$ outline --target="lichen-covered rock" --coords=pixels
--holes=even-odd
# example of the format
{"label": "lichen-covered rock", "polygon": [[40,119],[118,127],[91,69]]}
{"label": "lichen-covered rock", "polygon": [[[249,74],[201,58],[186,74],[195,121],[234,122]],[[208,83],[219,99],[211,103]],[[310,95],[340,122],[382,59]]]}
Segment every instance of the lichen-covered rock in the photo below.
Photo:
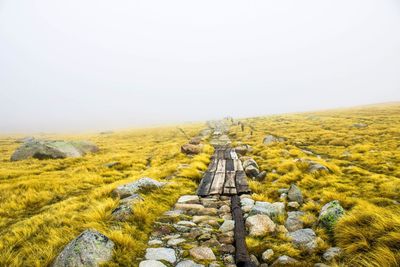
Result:
{"label": "lichen-covered rock", "polygon": [[52,265],[54,267],[67,267],[90,266],[98,266],[102,263],[104,263],[111,260],[114,246],[114,244],[109,238],[102,234],[94,230],[86,230],[67,245],[55,260]]}
{"label": "lichen-covered rock", "polygon": [[295,184],[291,184],[291,185],[288,192],[288,197],[289,201],[295,202],[299,202],[297,203],[301,204],[303,203],[303,197],[301,191]]}
{"label": "lichen-covered rock", "polygon": [[290,232],[292,232],[303,228],[303,221],[301,220],[301,216],[302,216],[306,213],[299,211],[295,211],[293,212],[288,212],[288,216],[286,221],[285,224],[286,229]]}
{"label": "lichen-covered rock", "polygon": [[144,200],[137,194],[132,195],[132,196],[125,198],[120,201],[120,204],[112,213],[113,218],[118,221],[125,221],[132,215],[133,211],[132,207],[134,204]]}
{"label": "lichen-covered rock", "polygon": [[324,205],[321,210],[319,216],[318,220],[319,224],[326,228],[328,231],[332,231],[334,226],[340,217],[341,218],[344,214],[345,212],[343,208],[337,200],[334,200]]}
{"label": "lichen-covered rock", "polygon": [[176,257],[174,249],[170,248],[147,248],[146,251],[145,258],[149,260],[164,260],[173,264],[174,263],[176,262]]}
{"label": "lichen-covered rock", "polygon": [[249,232],[249,235],[252,236],[257,237],[261,237],[273,232],[274,232],[276,227],[275,224],[267,215],[257,214],[258,215],[249,216],[246,220],[245,224]]}
{"label": "lichen-covered rock", "polygon": [[90,152],[96,152],[100,149],[91,142],[85,141],[58,141],[40,140],[34,139],[24,143],[15,151],[11,157],[11,161],[15,161],[22,160],[30,158],[43,159],[58,159],[70,157],[77,158],[75,157],[80,157]]}
{"label": "lichen-covered rock", "polygon": [[304,229],[301,229],[293,232],[289,232],[288,235],[292,240],[292,244],[293,243],[295,247],[302,249],[306,251],[311,252],[317,247],[317,237],[315,233],[312,229],[308,228]]}
{"label": "lichen-covered rock", "polygon": [[273,203],[257,201],[250,211],[249,215],[263,214],[267,215],[271,218],[274,219],[279,216],[281,215],[285,215],[285,204],[282,202],[277,202]]}
{"label": "lichen-covered rock", "polygon": [[277,137],[273,135],[268,135],[264,137],[263,142],[263,143],[268,145],[273,143],[277,143],[286,141],[286,139],[282,137]]}
{"label": "lichen-covered rock", "polygon": [[130,196],[140,191],[146,190],[150,190],[154,189],[159,188],[165,185],[165,183],[146,177],[144,177],[134,182],[119,186],[114,190],[112,194],[115,196],[117,196],[122,199]]}

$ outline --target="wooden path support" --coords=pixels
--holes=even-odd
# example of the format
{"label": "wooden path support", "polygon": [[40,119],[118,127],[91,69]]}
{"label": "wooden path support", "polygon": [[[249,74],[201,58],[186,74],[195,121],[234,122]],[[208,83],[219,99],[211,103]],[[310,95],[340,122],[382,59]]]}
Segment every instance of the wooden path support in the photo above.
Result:
{"label": "wooden path support", "polygon": [[241,161],[239,160],[235,150],[228,147],[216,147],[215,151],[212,157],[212,160],[207,171],[206,171],[200,184],[197,193],[199,196],[220,195],[225,195],[230,196],[238,194],[250,193],[246,178]]}
{"label": "wooden path support", "polygon": [[256,267],[256,265],[251,261],[248,253],[245,239],[246,235],[244,221],[240,203],[240,197],[237,195],[233,195],[231,198],[231,202],[232,216],[235,223],[234,231],[235,249],[235,258],[236,266],[241,267]]}

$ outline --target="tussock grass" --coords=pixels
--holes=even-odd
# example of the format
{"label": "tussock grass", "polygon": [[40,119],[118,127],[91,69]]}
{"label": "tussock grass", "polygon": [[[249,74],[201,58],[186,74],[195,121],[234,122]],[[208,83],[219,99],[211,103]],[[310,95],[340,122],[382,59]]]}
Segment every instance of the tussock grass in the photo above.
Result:
{"label": "tussock grass", "polygon": [[[14,141],[21,136],[0,137],[1,148],[0,165],[0,266],[45,266],[50,264],[66,244],[87,228],[93,228],[108,236],[116,244],[113,261],[106,264],[110,266],[135,266],[138,258],[143,256],[148,237],[154,221],[174,204],[180,195],[194,192],[201,173],[206,168],[212,148],[206,146],[203,154],[193,157],[188,157],[180,152],[180,146],[188,141],[186,136],[174,127],[117,132],[106,136],[98,134],[74,136],[43,135],[36,138],[76,140],[91,140],[100,147],[100,152],[80,158],[52,160],[41,160],[32,159],[10,163],[9,157],[19,145]],[[134,215],[127,222],[117,222],[112,219],[111,213],[118,205],[118,200],[111,197],[112,190],[119,185],[134,181],[145,176],[168,182],[165,187],[143,195],[144,201],[134,206]],[[188,136],[195,136],[205,125],[189,125],[183,128]],[[109,168],[103,165],[111,162],[121,163]]]}

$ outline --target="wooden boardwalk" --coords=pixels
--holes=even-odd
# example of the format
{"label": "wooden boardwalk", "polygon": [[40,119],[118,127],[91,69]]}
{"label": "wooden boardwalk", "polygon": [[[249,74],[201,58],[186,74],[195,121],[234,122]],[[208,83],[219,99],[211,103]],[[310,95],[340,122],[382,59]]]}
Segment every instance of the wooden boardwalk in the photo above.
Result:
{"label": "wooden boardwalk", "polygon": [[251,193],[246,180],[246,175],[243,169],[242,163],[239,159],[234,149],[226,146],[222,146],[220,147],[216,147],[212,160],[199,185],[197,193],[199,196],[220,195],[225,195],[229,196]]}

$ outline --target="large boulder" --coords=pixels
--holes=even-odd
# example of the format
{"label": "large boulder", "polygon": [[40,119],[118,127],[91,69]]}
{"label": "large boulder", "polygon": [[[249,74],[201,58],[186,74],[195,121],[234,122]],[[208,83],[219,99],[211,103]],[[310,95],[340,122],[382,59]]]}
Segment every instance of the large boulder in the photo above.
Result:
{"label": "large boulder", "polygon": [[301,191],[295,184],[291,184],[291,185],[288,192],[288,197],[289,201],[295,202],[299,202],[297,203],[301,204],[303,203],[303,197]]}
{"label": "large boulder", "polygon": [[54,267],[67,267],[90,266],[97,266],[108,261],[112,259],[114,244],[109,238],[102,234],[94,230],[87,230],[82,233],[75,239],[68,244],[59,255],[55,260],[52,265]]}
{"label": "large boulder", "polygon": [[341,218],[344,214],[345,212],[343,208],[340,204],[338,200],[334,200],[324,205],[321,210],[319,216],[318,220],[319,224],[326,228],[328,231],[332,231],[334,226],[340,217]]}
{"label": "large boulder", "polygon": [[115,196],[117,196],[122,199],[131,196],[140,191],[156,189],[161,187],[165,185],[165,183],[146,177],[144,177],[134,182],[119,186],[115,189],[114,190],[112,194]]}
{"label": "large boulder", "polygon": [[291,239],[294,246],[300,249],[304,250],[308,252],[312,252],[317,246],[317,237],[315,233],[312,229],[308,228],[304,229],[301,229],[293,232],[289,232],[288,235]]}
{"label": "large boulder", "polygon": [[11,161],[15,161],[22,160],[30,158],[43,159],[55,159],[71,157],[80,157],[90,152],[96,152],[99,150],[97,146],[90,142],[86,141],[57,141],[41,140],[33,139],[35,140],[28,141],[24,143],[15,151],[11,157]]}
{"label": "large boulder", "polygon": [[274,136],[275,135],[268,135],[264,137],[263,142],[263,143],[268,145],[273,143],[277,143],[286,141],[286,138]]}
{"label": "large boulder", "polygon": [[275,223],[266,215],[259,214],[257,215],[249,216],[246,220],[245,224],[249,232],[249,235],[252,236],[257,237],[261,237],[266,235],[275,231],[276,227]]}
{"label": "large boulder", "polygon": [[249,215],[263,214],[268,216],[273,219],[281,215],[285,215],[285,204],[282,202],[277,202],[273,203],[257,201],[251,209]]}
{"label": "large boulder", "polygon": [[202,152],[202,145],[198,144],[200,145],[188,144],[186,144],[181,146],[181,152],[188,155],[194,155],[198,154]]}

